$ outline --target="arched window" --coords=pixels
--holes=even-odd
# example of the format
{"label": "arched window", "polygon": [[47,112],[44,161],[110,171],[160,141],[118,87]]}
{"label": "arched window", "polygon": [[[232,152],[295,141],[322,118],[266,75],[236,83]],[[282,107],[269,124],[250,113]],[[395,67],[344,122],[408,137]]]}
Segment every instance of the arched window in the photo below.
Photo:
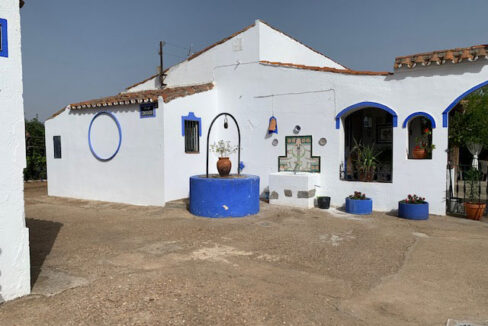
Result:
{"label": "arched window", "polygon": [[431,120],[423,116],[416,116],[408,121],[408,159],[432,159],[432,151],[434,147],[432,140],[432,134],[433,128]]}
{"label": "arched window", "polygon": [[365,106],[348,112],[342,119],[344,125],[345,145],[344,153],[345,158],[341,175],[343,180],[352,181],[379,182],[392,182],[393,174],[393,129],[396,125],[396,114],[391,109],[386,110],[382,107]]}

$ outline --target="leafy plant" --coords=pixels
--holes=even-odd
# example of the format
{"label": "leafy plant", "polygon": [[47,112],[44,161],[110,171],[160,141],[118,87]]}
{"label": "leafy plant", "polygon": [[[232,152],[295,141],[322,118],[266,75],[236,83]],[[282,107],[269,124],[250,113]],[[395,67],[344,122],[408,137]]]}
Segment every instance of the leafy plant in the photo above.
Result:
{"label": "leafy plant", "polygon": [[425,201],[425,197],[423,197],[416,195],[417,194],[411,195],[409,194],[406,199],[402,200],[401,203],[416,204],[423,204],[428,203]]}
{"label": "leafy plant", "polygon": [[219,140],[216,144],[214,141],[214,144],[210,145],[210,150],[218,154],[220,158],[224,157],[228,157],[231,154],[236,152],[238,148],[237,146],[232,146],[230,145],[230,141]]}
{"label": "leafy plant", "polygon": [[488,146],[488,91],[481,89],[470,94],[461,102],[462,106],[462,110],[458,111],[450,118],[449,125],[449,139],[452,145],[459,146],[466,146],[470,143],[480,144],[484,146]]}
{"label": "leafy plant", "polygon": [[358,171],[361,173],[370,175],[370,179],[372,179],[372,175],[376,168],[378,161],[378,157],[381,153],[380,151],[376,151],[374,145],[365,145],[360,142],[358,142],[354,138],[354,146],[351,152],[356,154],[355,165]]}
{"label": "leafy plant", "polygon": [[366,194],[362,193],[358,191],[355,191],[354,194],[350,195],[349,194],[349,199],[358,200],[365,200],[367,199]]}
{"label": "leafy plant", "polygon": [[422,136],[416,137],[416,144],[415,149],[424,149],[428,152],[426,153],[430,153],[435,149],[435,145],[431,143],[431,138],[432,132],[429,128],[425,128],[422,132]]}
{"label": "leafy plant", "polygon": [[466,191],[467,189],[467,194],[468,196],[467,201],[471,203],[480,201],[480,195],[479,183],[482,177],[482,172],[477,169],[473,167],[472,166],[469,170],[464,173],[464,179],[467,184]]}

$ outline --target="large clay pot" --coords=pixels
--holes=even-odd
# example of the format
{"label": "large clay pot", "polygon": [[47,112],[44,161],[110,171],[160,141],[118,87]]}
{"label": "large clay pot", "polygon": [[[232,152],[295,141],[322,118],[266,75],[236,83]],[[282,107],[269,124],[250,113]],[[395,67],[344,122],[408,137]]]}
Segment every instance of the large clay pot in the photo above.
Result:
{"label": "large clay pot", "polygon": [[486,203],[474,203],[464,202],[466,217],[470,219],[476,220],[480,220],[484,212],[486,207]]}
{"label": "large clay pot", "polygon": [[412,154],[414,159],[425,159],[427,157],[427,153],[426,149],[422,148],[418,148],[420,149],[413,149]]}
{"label": "large clay pot", "polygon": [[219,173],[220,176],[223,177],[228,176],[231,170],[232,165],[230,159],[227,157],[220,157],[217,162],[217,169]]}
{"label": "large clay pot", "polygon": [[369,182],[373,181],[374,177],[374,169],[370,170],[368,170],[359,172],[359,180],[365,182]]}

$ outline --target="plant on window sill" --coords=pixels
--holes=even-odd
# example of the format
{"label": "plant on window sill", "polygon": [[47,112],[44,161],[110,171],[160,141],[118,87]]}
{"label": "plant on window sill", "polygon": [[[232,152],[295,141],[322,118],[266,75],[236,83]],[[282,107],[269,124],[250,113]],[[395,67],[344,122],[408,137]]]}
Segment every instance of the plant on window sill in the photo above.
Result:
{"label": "plant on window sill", "polygon": [[429,128],[425,128],[423,131],[421,136],[417,137],[415,141],[416,145],[412,151],[412,155],[414,159],[426,159],[432,152],[435,148],[435,145],[431,143],[431,138],[432,132]]}
{"label": "plant on window sill", "polygon": [[359,173],[359,180],[369,182],[373,181],[377,164],[378,164],[378,156],[382,153],[375,150],[374,145],[365,145],[360,142],[358,142],[354,139],[355,144],[351,152],[356,154],[355,166]]}

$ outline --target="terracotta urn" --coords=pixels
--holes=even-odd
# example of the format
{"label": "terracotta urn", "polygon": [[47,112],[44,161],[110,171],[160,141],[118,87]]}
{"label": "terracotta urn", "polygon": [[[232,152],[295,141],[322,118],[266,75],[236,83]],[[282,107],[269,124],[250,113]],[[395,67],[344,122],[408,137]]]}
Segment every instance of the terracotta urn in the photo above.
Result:
{"label": "terracotta urn", "polygon": [[225,177],[228,176],[231,170],[232,165],[230,160],[229,157],[219,157],[218,161],[217,162],[217,169],[221,177]]}
{"label": "terracotta urn", "polygon": [[370,169],[362,171],[359,172],[359,181],[368,182],[372,182],[374,178],[374,168],[373,168],[371,169]]}
{"label": "terracotta urn", "polygon": [[465,202],[465,209],[466,217],[470,219],[476,220],[480,220],[486,208],[486,203],[475,203]]}
{"label": "terracotta urn", "polygon": [[425,159],[427,157],[427,153],[426,149],[422,148],[416,148],[415,150],[414,148],[412,154],[414,159]]}

